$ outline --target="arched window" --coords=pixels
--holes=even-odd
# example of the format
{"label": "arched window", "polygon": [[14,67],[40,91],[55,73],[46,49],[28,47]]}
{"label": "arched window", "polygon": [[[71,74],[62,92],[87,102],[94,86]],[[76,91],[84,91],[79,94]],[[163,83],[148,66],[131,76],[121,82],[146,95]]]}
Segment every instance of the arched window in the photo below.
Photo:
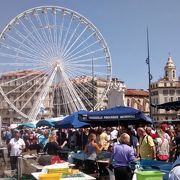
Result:
{"label": "arched window", "polygon": [[165,71],[165,76],[168,77],[168,71]]}
{"label": "arched window", "polygon": [[131,107],[130,106],[130,101],[131,100],[127,99],[127,106]]}
{"label": "arched window", "polygon": [[175,71],[173,71],[173,78],[175,78]]}

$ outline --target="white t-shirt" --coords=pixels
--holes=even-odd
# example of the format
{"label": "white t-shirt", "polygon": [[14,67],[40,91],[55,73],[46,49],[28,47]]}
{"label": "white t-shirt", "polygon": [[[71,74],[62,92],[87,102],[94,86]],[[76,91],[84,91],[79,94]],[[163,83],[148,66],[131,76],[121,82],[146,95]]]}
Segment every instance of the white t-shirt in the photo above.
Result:
{"label": "white t-shirt", "polygon": [[115,129],[110,133],[111,137],[111,140],[117,139],[118,133],[119,132]]}
{"label": "white t-shirt", "polygon": [[23,147],[21,146],[25,146],[25,143],[23,139],[19,138],[18,140],[14,138],[13,137],[10,141],[11,150],[10,155],[11,156],[19,156],[21,154],[22,150],[19,149]]}

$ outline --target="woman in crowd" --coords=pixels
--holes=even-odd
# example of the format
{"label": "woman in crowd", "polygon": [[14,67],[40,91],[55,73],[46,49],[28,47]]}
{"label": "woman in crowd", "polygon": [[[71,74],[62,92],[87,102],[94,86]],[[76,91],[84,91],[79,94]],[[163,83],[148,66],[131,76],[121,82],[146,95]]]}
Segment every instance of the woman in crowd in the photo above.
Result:
{"label": "woman in crowd", "polygon": [[97,167],[95,163],[95,161],[97,157],[97,153],[101,152],[104,147],[103,144],[100,148],[99,146],[96,142],[96,135],[93,133],[91,133],[88,137],[88,141],[87,146],[86,144],[84,151],[86,155],[87,153],[87,160],[85,162],[85,168],[87,173],[90,174],[94,173],[96,171]]}
{"label": "woman in crowd", "polygon": [[135,154],[133,148],[129,146],[130,141],[130,137],[127,133],[123,133],[120,137],[119,140],[120,144],[118,144],[114,145],[112,155],[113,163],[115,178],[117,180],[123,179],[124,180],[131,180],[132,178],[132,172],[130,167],[129,164],[130,163],[134,161],[135,161]]}
{"label": "woman in crowd", "polygon": [[49,138],[49,140],[47,144],[46,144],[44,148],[44,152],[46,152],[50,155],[58,155],[58,151],[64,147],[64,145],[68,142],[64,142],[63,145],[59,146],[56,139],[56,135],[51,135]]}
{"label": "woman in crowd", "polygon": [[157,137],[155,141],[156,145],[157,160],[166,161],[169,159],[169,141],[166,139],[165,132],[160,129],[158,129],[157,132],[158,137]]}

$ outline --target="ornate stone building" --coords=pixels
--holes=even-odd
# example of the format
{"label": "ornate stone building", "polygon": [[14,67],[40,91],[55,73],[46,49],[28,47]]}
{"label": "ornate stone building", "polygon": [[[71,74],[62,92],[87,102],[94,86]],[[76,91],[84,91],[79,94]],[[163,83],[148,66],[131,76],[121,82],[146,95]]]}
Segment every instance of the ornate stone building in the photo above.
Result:
{"label": "ornate stone building", "polygon": [[[157,81],[152,83],[151,86],[151,96],[152,104],[156,105],[158,104],[162,104],[168,102],[176,101],[180,101],[180,77],[178,80],[176,73],[176,67],[172,59],[173,58],[169,56],[166,64],[164,68],[164,76]],[[152,115],[154,119],[159,120],[167,120],[176,119],[180,117],[179,114],[180,116],[179,112],[172,110],[168,111],[161,109],[152,108]]]}

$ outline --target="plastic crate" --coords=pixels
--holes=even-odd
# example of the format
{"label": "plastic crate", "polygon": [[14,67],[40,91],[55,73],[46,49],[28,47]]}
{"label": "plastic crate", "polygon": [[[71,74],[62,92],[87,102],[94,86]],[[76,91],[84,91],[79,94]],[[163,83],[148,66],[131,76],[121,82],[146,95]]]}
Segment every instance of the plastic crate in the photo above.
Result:
{"label": "plastic crate", "polygon": [[163,177],[165,173],[164,173],[160,171],[138,171],[136,172],[137,180],[163,180]]}
{"label": "plastic crate", "polygon": [[64,174],[62,175],[66,174],[65,175],[69,174],[71,169],[69,168],[48,168],[48,174],[59,173]]}
{"label": "plastic crate", "polygon": [[52,174],[40,174],[39,179],[40,180],[61,180],[61,178],[62,174],[56,173]]}

